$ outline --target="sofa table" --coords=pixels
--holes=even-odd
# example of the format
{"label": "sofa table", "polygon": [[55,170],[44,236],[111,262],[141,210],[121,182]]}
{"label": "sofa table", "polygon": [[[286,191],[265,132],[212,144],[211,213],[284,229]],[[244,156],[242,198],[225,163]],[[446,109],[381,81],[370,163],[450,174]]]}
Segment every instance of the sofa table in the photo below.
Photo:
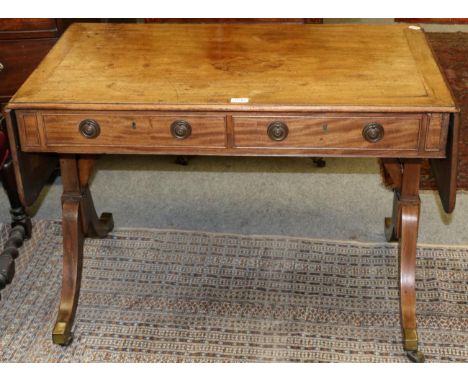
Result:
{"label": "sofa table", "polygon": [[55,344],[66,345],[72,340],[72,328],[79,295],[84,237],[105,237],[113,226],[112,216],[104,213],[99,219],[94,208],[88,183],[96,156],[100,154],[154,154],[240,156],[364,157],[383,158],[384,166],[394,185],[393,217],[385,219],[387,240],[399,240],[400,270],[400,303],[403,346],[412,360],[422,361],[424,357],[417,349],[415,280],[416,252],[420,205],[419,178],[422,158],[429,158],[445,211],[451,212],[455,204],[455,183],[457,168],[458,110],[420,27],[411,25],[205,25],[176,25],[73,24],[66,32],[9,103],[5,112],[21,197],[26,199],[22,184],[20,153],[59,154],[63,185],[62,208],[64,251],[63,276],[60,307],[52,337]]}

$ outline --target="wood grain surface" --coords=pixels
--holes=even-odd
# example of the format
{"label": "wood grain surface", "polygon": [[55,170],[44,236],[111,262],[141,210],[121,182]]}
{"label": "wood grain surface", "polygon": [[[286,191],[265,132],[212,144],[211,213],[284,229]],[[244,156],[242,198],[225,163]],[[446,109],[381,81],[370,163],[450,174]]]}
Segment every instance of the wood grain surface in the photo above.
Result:
{"label": "wood grain surface", "polygon": [[[8,107],[16,109],[21,108],[101,109],[176,110],[216,110],[387,111],[438,111],[453,112],[457,109],[429,48],[423,31],[404,24],[392,25],[320,25],[272,24],[256,25],[234,24],[227,25],[129,24],[72,24],[46,58],[16,94]],[[249,98],[247,103],[231,103],[232,98]]]}

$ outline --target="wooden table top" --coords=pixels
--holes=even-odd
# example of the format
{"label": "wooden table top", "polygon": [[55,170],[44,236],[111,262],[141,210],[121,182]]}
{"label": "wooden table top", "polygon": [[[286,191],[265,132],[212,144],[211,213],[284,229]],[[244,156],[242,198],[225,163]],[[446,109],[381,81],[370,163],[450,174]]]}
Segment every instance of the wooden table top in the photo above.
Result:
{"label": "wooden table top", "polygon": [[[449,90],[430,50],[423,31],[407,25],[238,25],[74,24],[67,31],[10,102],[9,107],[15,109],[36,108],[126,110],[169,110],[332,111],[451,112],[457,110]],[[238,98],[247,98],[248,102],[240,104]]]}

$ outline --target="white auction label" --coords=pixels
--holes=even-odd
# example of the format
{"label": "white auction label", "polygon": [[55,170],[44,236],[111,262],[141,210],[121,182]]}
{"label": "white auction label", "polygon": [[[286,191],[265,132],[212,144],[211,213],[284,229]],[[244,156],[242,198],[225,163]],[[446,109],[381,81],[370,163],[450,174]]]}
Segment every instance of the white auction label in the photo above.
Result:
{"label": "white auction label", "polygon": [[249,98],[231,98],[230,101],[232,103],[249,103]]}

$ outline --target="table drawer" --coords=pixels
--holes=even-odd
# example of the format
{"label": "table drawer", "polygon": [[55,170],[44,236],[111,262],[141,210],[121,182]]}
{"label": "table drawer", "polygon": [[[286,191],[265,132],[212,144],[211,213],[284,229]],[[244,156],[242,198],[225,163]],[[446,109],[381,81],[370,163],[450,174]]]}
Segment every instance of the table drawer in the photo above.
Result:
{"label": "table drawer", "polygon": [[74,145],[125,147],[226,147],[225,116],[168,115],[98,114],[55,114],[43,113],[42,118],[45,134],[45,146],[76,146]]}
{"label": "table drawer", "polygon": [[422,115],[415,115],[406,117],[388,117],[370,116],[359,117],[349,116],[345,117],[281,116],[269,117],[247,116],[237,116],[233,118],[234,132],[234,146],[240,148],[267,148],[288,149],[292,148],[313,149],[338,149],[381,150],[418,150],[421,137]]}

